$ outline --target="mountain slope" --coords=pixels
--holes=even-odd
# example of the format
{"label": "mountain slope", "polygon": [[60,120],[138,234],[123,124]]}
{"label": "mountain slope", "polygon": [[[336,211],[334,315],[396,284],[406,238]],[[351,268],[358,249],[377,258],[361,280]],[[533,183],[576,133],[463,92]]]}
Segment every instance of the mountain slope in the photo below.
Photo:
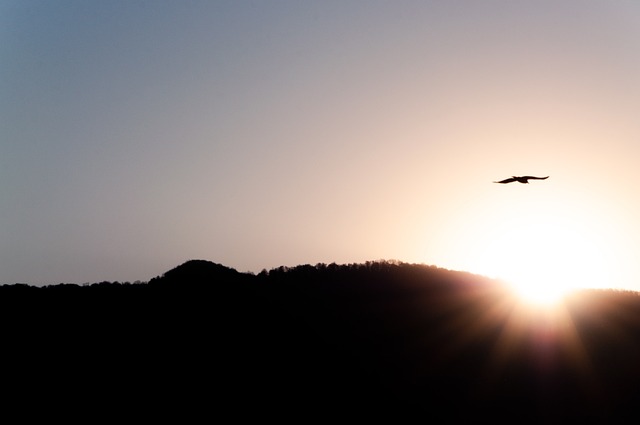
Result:
{"label": "mountain slope", "polygon": [[635,405],[640,399],[636,389],[640,374],[640,299],[636,293],[590,291],[570,297],[553,315],[528,310],[498,282],[479,276],[421,265],[382,261],[347,265],[325,264],[282,267],[253,276],[208,261],[196,260],[183,264],[144,284],[101,283],[89,286],[61,285],[43,288],[0,286],[0,320],[4,327],[5,365],[20,373],[4,382],[19,389],[28,383],[55,395],[62,381],[72,392],[74,402],[104,401],[117,393],[115,407],[132,404],[148,411],[176,410],[176,415],[194,411],[213,420],[233,411],[237,418],[276,417],[295,420],[353,414],[357,418],[412,415],[427,419],[555,422],[575,419],[613,421],[635,414]]}

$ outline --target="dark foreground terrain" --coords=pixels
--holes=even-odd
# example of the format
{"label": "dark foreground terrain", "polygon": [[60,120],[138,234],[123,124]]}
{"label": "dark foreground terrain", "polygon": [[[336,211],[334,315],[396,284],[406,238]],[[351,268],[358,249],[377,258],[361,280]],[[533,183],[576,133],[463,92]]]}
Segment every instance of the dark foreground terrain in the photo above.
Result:
{"label": "dark foreground terrain", "polygon": [[307,265],[248,275],[208,261],[190,261],[147,283],[131,284],[109,283],[39,287],[10,285],[0,286],[0,315],[2,330],[2,382],[4,407],[20,406],[23,420],[35,415],[93,420],[146,421],[165,419],[173,422],[267,420],[305,423],[313,420],[356,421],[383,419],[396,422],[559,423],[633,423],[640,418],[640,298],[636,293],[613,291],[586,291],[569,296],[563,305],[552,311],[535,311],[519,303],[497,282],[474,275],[424,266],[392,262],[377,262],[354,265]]}

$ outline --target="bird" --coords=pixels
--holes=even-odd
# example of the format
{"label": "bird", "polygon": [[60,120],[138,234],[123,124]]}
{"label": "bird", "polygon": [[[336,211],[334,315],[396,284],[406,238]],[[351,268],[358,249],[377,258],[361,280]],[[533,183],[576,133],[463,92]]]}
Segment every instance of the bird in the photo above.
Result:
{"label": "bird", "polygon": [[514,182],[516,181],[520,183],[527,184],[530,182],[528,180],[534,179],[537,180],[544,180],[548,178],[549,176],[544,177],[526,176],[513,176],[510,178],[508,178],[504,180],[498,181],[493,182],[495,183],[499,183],[504,184]]}

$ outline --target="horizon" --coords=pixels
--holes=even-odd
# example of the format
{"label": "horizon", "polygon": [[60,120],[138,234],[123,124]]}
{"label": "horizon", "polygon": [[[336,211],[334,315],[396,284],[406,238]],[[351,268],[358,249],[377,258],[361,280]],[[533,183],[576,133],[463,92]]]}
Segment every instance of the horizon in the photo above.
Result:
{"label": "horizon", "polygon": [[222,263],[211,260],[193,258],[180,263],[144,280],[98,281],[46,283],[30,283],[20,282],[6,283],[0,282],[0,286],[25,285],[36,287],[47,287],[62,285],[73,285],[84,286],[104,283],[119,284],[147,284],[151,281],[165,277],[167,273],[186,266],[190,263],[207,263],[222,267],[244,275],[257,276],[265,272],[269,273],[275,271],[279,272],[283,268],[288,271],[309,266],[315,268],[323,266],[336,266],[340,268],[355,266],[359,267],[373,264],[418,267],[463,275],[470,275],[482,281],[487,280],[500,285],[522,300],[526,304],[534,307],[553,308],[567,296],[582,291],[601,291],[628,292],[640,294],[640,291],[625,288],[607,287],[580,287],[576,286],[559,292],[543,293],[539,294],[534,291],[523,290],[513,283],[500,278],[464,270],[451,269],[432,264],[406,262],[396,259],[381,259],[344,263],[334,262],[304,263],[292,265],[281,265],[259,270],[240,270]]}
{"label": "horizon", "polygon": [[[636,118],[640,105],[640,4],[569,0],[565,2],[372,2],[356,1],[303,4],[290,0],[267,4],[244,2],[49,2],[0,2],[0,129],[0,283],[52,284],[109,281],[146,281],[192,258],[208,259],[245,273],[303,264],[334,263],[343,264],[392,259],[509,280],[523,288],[584,286],[640,291],[640,221],[640,200],[636,194],[640,131]],[[526,183],[493,184],[513,176],[551,176]]]}

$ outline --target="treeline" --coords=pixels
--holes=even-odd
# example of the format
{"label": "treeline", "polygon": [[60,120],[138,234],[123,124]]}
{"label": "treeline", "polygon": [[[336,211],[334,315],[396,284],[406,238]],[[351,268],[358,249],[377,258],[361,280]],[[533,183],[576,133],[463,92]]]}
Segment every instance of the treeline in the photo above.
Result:
{"label": "treeline", "polygon": [[[322,282],[328,285],[334,285],[339,282],[355,285],[363,281],[369,286],[392,279],[396,285],[417,284],[425,288],[443,283],[470,284],[486,283],[492,280],[477,275],[418,264],[411,264],[393,260],[368,261],[364,263],[340,264],[333,263],[329,264],[321,263],[314,265],[305,264],[292,267],[282,266],[269,270],[264,269],[258,274],[250,273],[241,273],[231,268],[205,260],[191,260],[147,282],[141,281],[130,282],[108,281],[78,284],[72,283],[62,283],[51,285],[37,286],[20,283],[0,285],[0,291],[13,292],[29,291],[56,292],[70,291],[83,288],[96,289],[123,287],[144,287],[155,288],[168,285],[175,285],[174,289],[179,291],[187,287],[192,289],[196,285],[255,282],[260,283],[268,282],[274,284],[296,281],[306,285]],[[207,290],[204,286],[198,289]]]}
{"label": "treeline", "polygon": [[640,298],[633,292],[591,290],[570,296],[555,315],[543,315],[525,308],[500,282],[472,274],[395,261],[380,261],[346,265],[324,264],[283,267],[246,274],[210,261],[192,260],[146,282],[104,282],[88,285],[0,285],[0,319],[3,329],[5,371],[4,382],[18,394],[34,389],[57,395],[62,387],[73,389],[62,403],[95,403],[98,411],[140,411],[198,415],[198,419],[218,420],[232,413],[235,419],[272,419],[287,420],[389,418],[398,421],[403,415],[441,422],[472,421],[512,422],[619,421],[634,416],[640,397]]}

